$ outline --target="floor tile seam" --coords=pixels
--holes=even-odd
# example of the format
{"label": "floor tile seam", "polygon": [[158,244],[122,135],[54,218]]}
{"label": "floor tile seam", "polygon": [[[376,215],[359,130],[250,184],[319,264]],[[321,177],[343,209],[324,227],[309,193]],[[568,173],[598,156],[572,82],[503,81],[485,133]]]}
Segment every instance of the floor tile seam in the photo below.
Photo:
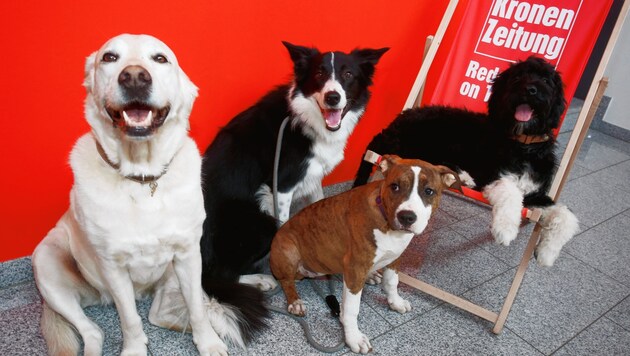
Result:
{"label": "floor tile seam", "polygon": [[[627,162],[630,161],[630,158],[613,164],[608,166],[597,169],[593,169],[580,164],[576,162],[575,161],[573,165],[571,168],[576,165],[584,169],[588,170],[588,173],[585,174],[581,176],[569,179],[567,179],[567,182],[571,182],[576,181],[580,179],[588,177],[596,173],[598,173],[604,170]],[[620,187],[619,189],[628,192],[628,190],[626,190]]]}
{"label": "floor tile seam", "polygon": [[[630,158],[623,160],[601,168],[595,170],[581,165],[579,166],[581,167],[590,171],[590,172],[586,174],[581,177],[576,178],[576,179],[588,176],[594,173],[597,173],[609,168],[612,168],[619,165],[624,164],[630,161]],[[574,163],[578,165],[580,164],[578,163]]]}
{"label": "floor tile seam", "polygon": [[504,330],[508,330],[513,334],[519,339],[531,347],[537,352],[541,355],[546,355],[542,350],[538,349],[535,345],[530,342],[525,338],[520,335],[514,330],[508,327],[507,325],[508,324],[504,325]]}
{"label": "floor tile seam", "polygon": [[630,284],[626,284],[626,282],[623,282],[619,280],[607,273],[603,271],[599,268],[590,264],[579,257],[567,251],[561,251],[561,253],[564,253],[570,256],[576,260],[580,263],[589,267],[608,278],[612,281],[625,288],[630,292]]}
{"label": "floor tile seam", "polygon": [[482,286],[485,284],[490,282],[498,277],[502,276],[503,275],[513,269],[518,268],[518,266],[514,266],[516,267],[510,267],[506,270],[482,282],[481,282],[475,286],[471,287],[456,296],[458,296],[462,298],[464,298],[463,296],[467,293],[472,291],[473,290]]}
{"label": "floor tile seam", "polygon": [[587,229],[583,231],[579,231],[573,238],[575,238],[581,235],[587,231],[591,230],[610,221],[611,220],[620,216],[621,215],[623,215],[630,210],[630,207],[623,210],[599,222],[594,225],[590,226],[582,224],[579,220],[578,223],[580,223],[580,226],[584,226],[588,228]]}
{"label": "floor tile seam", "polygon": [[607,319],[609,318],[605,318],[605,314],[611,310],[608,310],[590,323],[578,331],[577,331],[575,335],[574,335],[563,343],[557,348],[550,353],[550,356],[554,354],[570,343],[573,340],[590,328],[593,325],[599,321],[603,319]]}
{"label": "floor tile seam", "polygon": [[617,322],[606,315],[608,312],[607,313],[603,315],[603,319],[604,319],[610,322],[619,327],[625,331],[629,333],[630,333],[630,328],[624,326],[618,323]]}
{"label": "floor tile seam", "polygon": [[[366,300],[363,299],[363,294],[361,300],[361,301],[365,303],[372,311],[388,325],[391,328],[395,326],[387,320],[384,316],[380,314],[376,308],[370,303]],[[344,301],[340,301],[341,304]],[[340,323],[342,322],[340,321],[339,321]]]}
{"label": "floor tile seam", "polygon": [[627,300],[630,300],[630,292],[626,297],[622,298],[619,302],[612,306],[606,311],[601,315],[623,329],[630,332],[630,328],[625,327],[614,321],[614,320],[607,316],[610,312],[622,303]]}
{"label": "floor tile seam", "polygon": [[[425,295],[435,301],[435,305],[422,312],[420,312],[415,316],[406,321],[399,325],[395,325],[388,321],[386,317],[381,314],[371,303],[362,299],[362,301],[366,303],[371,309],[389,325],[391,330],[395,329],[401,325],[406,324],[412,320],[414,320],[424,316],[429,312],[446,303],[441,300],[423,292],[419,291],[414,288],[414,292],[415,291],[419,292],[421,296]],[[383,291],[382,290],[379,285],[379,290]],[[382,334],[387,333],[386,331]],[[400,287],[401,282],[399,282]],[[414,287],[409,286],[410,288]],[[430,303],[433,304],[433,301]]]}
{"label": "floor tile seam", "polygon": [[467,238],[466,236],[457,231],[457,230],[450,227],[445,227],[447,228],[461,237],[465,240],[473,243],[491,256],[507,267],[508,270],[514,267],[517,267],[518,265],[513,266],[508,263],[504,261],[499,257],[494,254],[483,245],[480,243],[472,239]]}
{"label": "floor tile seam", "polygon": [[404,326],[425,316],[429,313],[439,308],[446,303],[436,298],[435,298],[438,302],[438,304],[430,308],[425,311],[420,313],[414,317],[410,318],[410,319],[405,321],[400,324],[396,325],[392,325],[392,326],[389,330],[385,331],[380,334],[373,337],[374,340],[378,338],[386,335],[390,333],[395,331],[403,326]]}

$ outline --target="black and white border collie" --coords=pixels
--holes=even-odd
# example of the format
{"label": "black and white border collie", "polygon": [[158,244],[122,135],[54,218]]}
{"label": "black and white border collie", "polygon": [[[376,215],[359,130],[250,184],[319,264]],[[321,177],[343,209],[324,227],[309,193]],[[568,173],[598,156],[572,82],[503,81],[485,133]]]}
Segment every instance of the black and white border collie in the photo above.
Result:
{"label": "black and white border collie", "polygon": [[283,224],[289,217],[291,202],[297,198],[306,198],[310,203],[323,198],[321,180],[342,161],[347,140],[363,113],[370,96],[369,89],[377,62],[388,49],[356,49],[349,53],[336,51],[322,53],[316,49],[299,46],[283,42],[294,64],[294,79],[292,83],[278,87],[267,94],[254,105],[236,116],[221,130],[205,152],[202,168],[206,216],[201,244],[204,283],[239,282],[255,286],[262,290],[274,289],[277,284],[271,275],[263,274],[272,239],[277,230],[277,221],[274,217],[272,183],[276,142],[281,124],[289,116],[289,122],[284,129],[278,171],[278,190],[279,222]]}
{"label": "black and white border collie", "polygon": [[[432,163],[445,165],[458,172],[463,182],[470,187],[480,189],[493,207],[492,233],[497,243],[507,245],[518,236],[522,207],[542,207],[541,223],[543,228],[536,252],[538,264],[546,266],[552,265],[558,256],[561,249],[579,230],[578,220],[566,206],[554,203],[547,195],[556,167],[557,159],[554,152],[555,142],[552,131],[557,128],[566,106],[562,79],[553,66],[541,58],[531,57],[526,60],[515,63],[495,78],[488,104],[488,114],[471,112],[464,109],[440,106],[432,106],[410,109],[403,112],[385,129],[373,138],[367,149],[381,154],[395,154],[402,157],[423,159]],[[371,163],[361,162],[354,186],[365,184],[372,169]]]}

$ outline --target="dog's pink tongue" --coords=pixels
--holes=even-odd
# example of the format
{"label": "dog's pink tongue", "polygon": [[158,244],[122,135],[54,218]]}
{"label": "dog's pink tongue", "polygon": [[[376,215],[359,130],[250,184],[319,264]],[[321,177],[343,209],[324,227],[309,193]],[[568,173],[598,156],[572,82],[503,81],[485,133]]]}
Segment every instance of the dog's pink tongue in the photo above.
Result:
{"label": "dog's pink tongue", "polygon": [[150,124],[152,111],[148,110],[130,109],[123,112],[125,120],[129,125],[134,126],[146,126]]}
{"label": "dog's pink tongue", "polygon": [[342,110],[324,110],[324,116],[326,123],[329,128],[336,128],[340,125],[341,121],[341,118]]}
{"label": "dog's pink tongue", "polygon": [[533,111],[529,105],[525,104],[521,104],[516,108],[515,115],[515,119],[518,121],[525,122],[529,121],[532,117],[533,113]]}

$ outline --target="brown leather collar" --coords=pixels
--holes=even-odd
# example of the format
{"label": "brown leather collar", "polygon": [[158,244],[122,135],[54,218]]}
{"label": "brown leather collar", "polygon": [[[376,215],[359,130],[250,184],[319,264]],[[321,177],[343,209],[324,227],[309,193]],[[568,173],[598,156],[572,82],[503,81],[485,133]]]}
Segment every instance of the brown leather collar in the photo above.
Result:
{"label": "brown leather collar", "polygon": [[547,134],[539,135],[524,135],[520,134],[522,135],[517,135],[511,136],[511,140],[512,139],[519,142],[523,144],[530,144],[546,142],[550,140],[551,136]]}
{"label": "brown leather collar", "polygon": [[[130,175],[124,176],[125,178],[142,184],[149,183],[154,183],[162,176],[166,173],[167,169],[165,168],[160,175],[156,176],[136,175]],[[96,144],[97,150],[103,160],[109,165],[116,170],[119,170],[120,165],[112,162],[107,156],[103,148],[99,142],[95,140]]]}

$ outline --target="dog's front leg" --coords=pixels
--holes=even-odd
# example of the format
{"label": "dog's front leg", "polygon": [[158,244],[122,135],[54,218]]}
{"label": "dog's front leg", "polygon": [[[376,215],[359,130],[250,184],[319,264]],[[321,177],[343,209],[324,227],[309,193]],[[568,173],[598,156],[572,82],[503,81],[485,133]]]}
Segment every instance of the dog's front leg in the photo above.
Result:
{"label": "dog's front leg", "polygon": [[285,223],[289,219],[290,215],[290,210],[293,197],[294,191],[284,192],[285,193],[277,192],[277,198],[278,202],[277,203],[278,213],[277,211],[279,221],[281,225]]}
{"label": "dog's front leg", "polygon": [[132,281],[127,270],[119,266],[107,265],[103,268],[102,276],[105,281],[114,301],[119,315],[123,337],[123,349],[120,355],[146,355],[148,338],[143,330],[141,319],[137,312],[135,300],[135,294]]}
{"label": "dog's front leg", "polygon": [[214,330],[211,325],[203,303],[203,291],[201,285],[201,275],[202,267],[199,243],[194,244],[185,252],[176,254],[174,258],[173,265],[176,274],[179,280],[181,291],[188,309],[190,324],[192,328],[193,340],[202,356],[211,355],[223,355],[227,356],[227,347]]}
{"label": "dog's front leg", "polygon": [[540,222],[543,227],[539,243],[536,250],[536,258],[539,265],[544,266],[552,266],[555,261],[558,257],[561,249],[579,230],[579,223],[577,218],[565,205],[557,204],[542,209],[542,218]]}
{"label": "dog's front leg", "polygon": [[353,352],[365,354],[373,350],[368,337],[359,330],[358,325],[358,316],[362,292],[361,288],[357,292],[353,293],[346,283],[345,278],[344,279],[340,320],[343,325],[346,344],[350,347]]}
{"label": "dog's front leg", "polygon": [[382,287],[385,292],[387,297],[388,303],[391,309],[399,312],[400,313],[405,313],[411,310],[411,306],[409,302],[401,297],[400,296],[397,289],[399,281],[399,278],[396,270],[387,266],[383,271]]}
{"label": "dog's front leg", "polygon": [[521,213],[523,206],[523,194],[514,181],[507,177],[503,177],[498,180],[491,183],[484,188],[483,193],[493,207],[493,214],[491,231],[497,243],[507,246],[517,237],[521,219]]}

